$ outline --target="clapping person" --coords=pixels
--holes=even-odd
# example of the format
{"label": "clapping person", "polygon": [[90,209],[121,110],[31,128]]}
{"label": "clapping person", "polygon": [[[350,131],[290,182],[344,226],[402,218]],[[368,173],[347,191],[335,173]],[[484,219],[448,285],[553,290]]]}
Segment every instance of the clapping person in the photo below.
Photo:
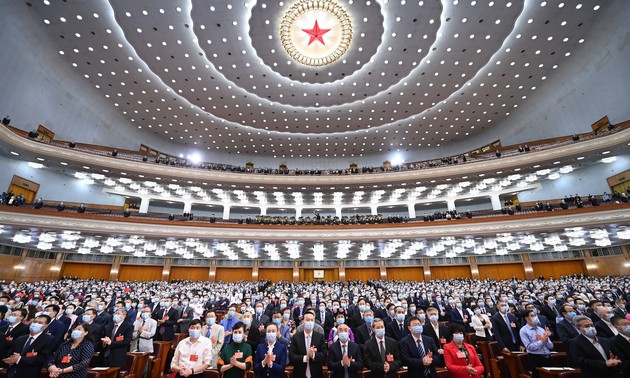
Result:
{"label": "clapping person", "polygon": [[190,377],[199,378],[203,377],[203,372],[210,366],[212,357],[212,346],[209,339],[201,335],[202,325],[202,321],[197,318],[189,322],[189,336],[181,341],[177,346],[170,365],[171,371],[176,373],[175,378],[186,377]]}
{"label": "clapping person", "polygon": [[151,318],[151,309],[148,307],[143,307],[140,313],[140,316],[133,324],[134,329],[130,351],[135,352],[146,352],[153,353],[153,338],[157,329],[157,324],[156,320]]}
{"label": "clapping person", "polygon": [[480,361],[475,348],[470,344],[464,342],[464,334],[465,330],[463,325],[457,324],[451,324],[450,328],[450,332],[452,336],[452,341],[444,346],[444,356],[445,364],[451,378],[481,378],[484,372],[484,368]]}
{"label": "clapping person", "polygon": [[265,336],[265,341],[257,346],[257,348],[254,360],[254,370],[258,378],[280,378],[284,377],[285,368],[287,363],[287,347],[278,341],[280,334],[277,324],[272,323],[267,326]]}
{"label": "clapping person", "polygon": [[332,378],[354,378],[358,377],[358,371],[362,369],[364,364],[361,349],[358,344],[352,342],[349,338],[349,332],[350,328],[346,324],[342,324],[337,327],[338,334],[338,340],[329,347],[328,354],[328,365],[329,371],[332,371]]}
{"label": "clapping person", "polygon": [[90,330],[90,325],[86,324],[80,324],[71,331],[71,340],[64,342],[55,352],[52,358],[48,363],[48,368],[49,376],[53,378],[87,378],[88,375],[87,370],[94,353],[94,345],[91,339]]}
{"label": "clapping person", "polygon": [[232,342],[225,345],[221,352],[217,363],[217,367],[223,378],[240,378],[244,377],[247,371],[251,370],[253,362],[253,357],[250,345],[244,341],[244,324],[240,321],[235,323],[231,329]]}

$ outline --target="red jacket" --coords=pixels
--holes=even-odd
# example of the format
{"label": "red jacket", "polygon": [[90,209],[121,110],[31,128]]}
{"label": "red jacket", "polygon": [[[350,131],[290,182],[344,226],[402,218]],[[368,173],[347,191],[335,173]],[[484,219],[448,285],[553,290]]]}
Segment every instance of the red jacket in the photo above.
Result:
{"label": "red jacket", "polygon": [[[470,357],[467,365],[465,358],[459,357],[458,356],[459,349],[453,340],[449,343],[444,345],[444,356],[445,364],[451,378],[468,378],[472,377],[477,378],[481,378],[484,372],[484,368],[480,360],[474,347],[470,344],[464,343],[464,345],[467,350]],[[473,375],[469,374],[467,368],[468,363],[476,370],[477,374]]]}

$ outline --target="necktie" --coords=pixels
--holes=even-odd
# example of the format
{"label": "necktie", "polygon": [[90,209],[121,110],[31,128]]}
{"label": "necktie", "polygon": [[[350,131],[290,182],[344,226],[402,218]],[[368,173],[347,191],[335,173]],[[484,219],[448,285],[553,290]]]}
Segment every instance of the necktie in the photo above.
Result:
{"label": "necktie", "polygon": [[603,348],[596,338],[595,337],[593,344],[604,359],[604,361],[607,361],[608,359]]}
{"label": "necktie", "polygon": [[506,314],[504,318],[509,331],[512,337],[512,341],[515,345],[516,342],[516,339],[510,323],[509,319],[507,315]]}
{"label": "necktie", "polygon": [[111,338],[109,339],[113,340],[115,339],[116,333],[119,327],[119,325],[114,325],[112,335],[111,333]]}
{"label": "necktie", "polygon": [[[307,359],[306,372],[305,371],[306,375],[307,378],[311,378],[310,363],[310,359],[311,358]],[[311,345],[311,335],[307,334],[306,335],[306,344],[305,344],[307,353]]]}
{"label": "necktie", "polygon": [[[420,356],[421,361],[426,355],[423,344],[421,339],[418,339],[417,342],[417,346]],[[426,366],[422,365],[424,366],[424,375],[426,376],[430,376],[430,369]]]}
{"label": "necktie", "polygon": [[386,351],[385,347],[384,342],[382,339],[379,343],[380,345],[380,352],[383,362],[386,362]]}
{"label": "necktie", "polygon": [[30,337],[29,337],[26,343],[23,348],[21,355],[24,356],[28,349],[31,345],[34,339],[32,336]]}
{"label": "necktie", "polygon": [[[346,366],[344,366],[344,378],[348,378],[349,376],[348,367]],[[343,345],[342,346],[342,356],[347,354],[347,345],[345,344]]]}
{"label": "necktie", "polygon": [[404,331],[403,330],[403,325],[401,324],[399,324],[399,326],[401,337],[402,337]]}
{"label": "necktie", "polygon": [[210,338],[211,330],[212,326],[209,326],[206,334],[206,338]]}
{"label": "necktie", "polygon": [[10,334],[11,330],[12,332],[13,327],[10,326],[6,329],[8,330],[4,333],[7,335]]}

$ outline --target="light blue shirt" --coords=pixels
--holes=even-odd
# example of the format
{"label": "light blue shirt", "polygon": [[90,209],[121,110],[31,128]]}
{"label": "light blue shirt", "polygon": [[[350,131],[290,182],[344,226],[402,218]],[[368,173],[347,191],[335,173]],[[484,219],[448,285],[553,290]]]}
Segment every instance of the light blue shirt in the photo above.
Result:
{"label": "light blue shirt", "polygon": [[532,354],[543,355],[549,355],[554,346],[552,342],[549,337],[546,343],[544,343],[536,337],[539,335],[541,339],[545,334],[545,329],[538,327],[533,327],[528,324],[521,328],[519,333],[523,344],[525,347],[527,352]]}

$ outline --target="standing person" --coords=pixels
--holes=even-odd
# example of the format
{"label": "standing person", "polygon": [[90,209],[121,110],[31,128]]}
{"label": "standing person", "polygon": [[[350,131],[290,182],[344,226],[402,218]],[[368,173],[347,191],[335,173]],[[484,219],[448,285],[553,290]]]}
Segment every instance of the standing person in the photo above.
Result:
{"label": "standing person", "polygon": [[337,327],[338,333],[338,341],[330,345],[328,352],[328,368],[332,373],[332,378],[354,378],[358,377],[358,373],[364,366],[362,354],[359,345],[349,340],[349,328],[347,324],[342,324]]}
{"label": "standing person", "polygon": [[498,345],[499,351],[508,353],[512,351],[524,351],[524,348],[521,344],[517,318],[514,314],[510,313],[508,303],[502,300],[497,303],[497,307],[499,311],[492,316],[493,329],[495,334],[495,338]]}
{"label": "standing person", "polygon": [[109,324],[105,327],[104,336],[101,340],[103,347],[101,355],[101,361],[100,366],[109,367],[122,367],[124,364],[126,355],[133,336],[133,325],[130,324],[124,321],[127,311],[121,308],[116,311],[112,317],[113,323]]}
{"label": "standing person", "polygon": [[480,308],[475,305],[471,308],[474,314],[471,320],[471,325],[475,332],[476,337],[478,341],[494,341],[494,335],[492,331],[492,323],[487,315],[482,313]]}
{"label": "standing person", "polygon": [[29,326],[23,323],[23,321],[27,314],[27,309],[21,308],[13,311],[10,314],[7,318],[8,323],[6,326],[0,327],[0,359],[8,357],[10,351],[14,340],[21,336],[29,334]]}
{"label": "standing person", "polygon": [[206,324],[202,327],[202,335],[211,340],[212,346],[212,352],[211,367],[215,367],[217,363],[220,352],[224,344],[224,339],[225,339],[223,326],[216,323],[216,315],[212,310],[206,314],[205,320]]}
{"label": "standing person", "polygon": [[619,330],[619,334],[609,341],[613,350],[614,355],[622,361],[621,368],[625,373],[624,378],[630,378],[630,320],[625,317],[616,316],[611,319],[612,324]]}
{"label": "standing person", "polygon": [[444,346],[444,354],[445,364],[451,378],[481,378],[484,372],[484,368],[480,361],[474,346],[464,342],[464,335],[465,329],[463,325],[459,324],[451,324],[450,331],[452,337],[452,341]]}
{"label": "standing person", "polygon": [[550,338],[551,333],[549,329],[540,327],[537,314],[532,310],[527,310],[524,315],[524,319],[526,320],[527,324],[520,329],[520,337],[527,352],[533,378],[538,378],[539,376],[536,367],[553,366],[550,359],[551,351],[553,348],[553,343]]}
{"label": "standing person", "polygon": [[228,307],[228,311],[225,317],[221,320],[220,324],[224,329],[225,344],[229,344],[231,340],[231,337],[233,326],[240,321],[236,317],[236,305],[232,304]]}
{"label": "standing person", "polygon": [[2,361],[9,366],[7,372],[7,378],[38,377],[40,376],[42,368],[48,359],[53,349],[55,342],[54,336],[43,333],[51,320],[50,316],[44,315],[38,315],[32,322],[29,327],[29,334],[20,337],[14,340],[9,356]]}
{"label": "standing person", "polygon": [[68,378],[87,378],[88,375],[87,370],[94,354],[94,345],[91,340],[90,329],[90,325],[86,324],[79,324],[71,332],[71,340],[64,343],[59,348],[48,363],[48,371],[51,377]]}
{"label": "standing person", "polygon": [[283,378],[287,361],[287,347],[278,341],[280,334],[277,324],[272,323],[267,326],[266,331],[265,342],[258,345],[254,359],[254,369],[257,378]]}
{"label": "standing person", "polygon": [[614,354],[609,340],[601,337],[597,337],[597,329],[594,327],[591,319],[585,316],[577,316],[573,319],[573,323],[581,334],[569,342],[569,350],[567,356],[570,365],[576,368],[581,368],[581,378],[598,378],[602,377],[613,378],[619,378],[623,377],[621,369],[623,364]]}
{"label": "standing person", "polygon": [[397,372],[402,365],[398,342],[394,339],[385,336],[385,324],[383,320],[379,318],[375,318],[373,322],[373,329],[374,337],[367,341],[365,345],[365,365],[371,372],[371,378],[397,378]]}
{"label": "standing person", "polygon": [[252,351],[250,345],[244,341],[244,324],[239,321],[233,325],[231,334],[232,338],[232,342],[225,345],[220,354],[217,364],[217,368],[222,375],[222,378],[241,378],[245,376],[246,372],[252,369],[253,361]]}
{"label": "standing person", "polygon": [[205,370],[209,367],[212,357],[212,346],[210,340],[201,335],[202,325],[202,321],[197,318],[189,322],[189,336],[181,341],[177,346],[170,366],[172,372],[176,372],[175,378],[185,377],[202,378]]}
{"label": "standing person", "polygon": [[304,330],[295,333],[292,338],[289,351],[289,361],[294,365],[293,377],[324,378],[322,366],[326,359],[326,343],[323,334],[313,331],[315,325],[313,313],[308,312],[303,315]]}
{"label": "standing person", "polygon": [[179,311],[172,306],[172,299],[168,297],[163,299],[158,310],[153,312],[154,318],[157,322],[158,326],[156,337],[157,340],[162,341],[171,341],[174,339],[175,331],[175,327],[179,318]]}
{"label": "standing person", "polygon": [[404,337],[400,342],[400,350],[403,364],[408,367],[408,375],[414,377],[428,377],[437,378],[437,373],[435,368],[440,358],[437,347],[431,338],[423,335],[423,327],[417,317],[413,316],[408,321],[410,334]]}
{"label": "standing person", "polygon": [[151,318],[151,309],[148,307],[143,307],[140,313],[140,318],[136,320],[133,325],[134,329],[130,351],[135,352],[146,352],[153,353],[153,338],[156,332],[157,326],[157,321]]}

